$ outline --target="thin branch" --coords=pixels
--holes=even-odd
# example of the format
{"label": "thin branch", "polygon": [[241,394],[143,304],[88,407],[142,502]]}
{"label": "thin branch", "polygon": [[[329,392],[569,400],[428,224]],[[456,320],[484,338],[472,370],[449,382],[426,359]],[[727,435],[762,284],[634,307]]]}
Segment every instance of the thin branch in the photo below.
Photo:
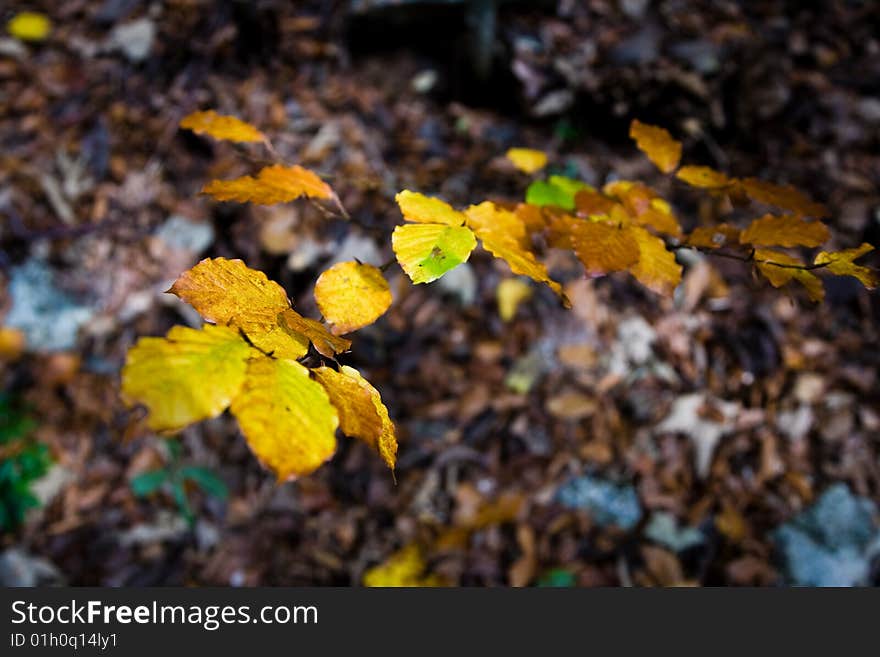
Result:
{"label": "thin branch", "polygon": [[782,268],[809,271],[823,268],[830,264],[829,262],[810,264],[800,264],[780,263],[772,260],[758,259],[754,257],[755,250],[753,248],[748,255],[739,254],[703,247],[688,245],[677,245],[668,247],[676,251],[684,249],[695,250],[705,254],[725,258],[736,260],[743,262],[753,262],[757,264],[767,264]]}

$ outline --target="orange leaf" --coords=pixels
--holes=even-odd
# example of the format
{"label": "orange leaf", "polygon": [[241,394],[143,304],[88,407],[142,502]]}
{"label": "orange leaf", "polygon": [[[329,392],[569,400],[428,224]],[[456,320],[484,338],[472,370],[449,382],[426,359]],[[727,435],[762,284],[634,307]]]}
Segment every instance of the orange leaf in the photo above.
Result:
{"label": "orange leaf", "polygon": [[570,224],[571,243],[575,253],[586,269],[589,276],[600,276],[616,271],[624,271],[636,264],[640,256],[640,249],[630,227],[620,227],[605,222],[577,221]]}
{"label": "orange leaf", "polygon": [[661,233],[677,236],[681,234],[681,229],[670,205],[648,186],[639,182],[619,180],[607,184],[603,190],[606,194],[617,197],[621,202],[634,223],[652,228]]}
{"label": "orange leaf", "polygon": [[205,134],[219,140],[224,140],[241,143],[252,142],[268,142],[266,136],[255,127],[233,116],[219,115],[213,110],[195,112],[183,118],[179,123],[180,128],[187,129],[201,135]]}
{"label": "orange leaf", "polygon": [[605,215],[609,214],[613,206],[617,205],[617,201],[593,189],[585,189],[575,193],[575,206],[578,214],[582,216]]}
{"label": "orange leaf", "polygon": [[681,143],[671,137],[670,133],[665,129],[649,125],[633,119],[629,134],[636,142],[637,147],[664,173],[670,173],[677,167],[681,157],[682,147]]}
{"label": "orange leaf", "polygon": [[682,167],[675,173],[676,177],[690,185],[697,188],[714,189],[723,188],[731,185],[735,183],[735,179],[728,178],[725,174],[706,166],[699,166],[687,165]]}
{"label": "orange leaf", "polygon": [[686,238],[685,243],[689,246],[700,248],[705,248],[714,249],[730,245],[736,245],[739,243],[740,235],[740,229],[725,223],[712,226],[700,226],[695,228]]}
{"label": "orange leaf", "polygon": [[351,261],[337,264],[322,273],[315,284],[314,296],[322,315],[331,325],[331,332],[338,335],[348,333],[373,323],[389,308],[392,302],[392,295],[387,282],[379,269],[371,265]]}
{"label": "orange leaf", "polygon": [[640,227],[634,226],[630,229],[639,246],[639,261],[628,270],[637,280],[650,289],[662,295],[671,296],[681,280],[682,268],[675,260],[675,255],[667,249],[663,240]]}
{"label": "orange leaf", "polygon": [[346,435],[362,440],[378,452],[390,469],[394,469],[398,447],[393,424],[379,393],[356,369],[342,365],[338,371],[325,366],[311,370],[318,381],[323,385],[332,405],[337,409],[341,429]]}
{"label": "orange leaf", "polygon": [[538,233],[544,230],[546,224],[542,207],[533,204],[523,203],[518,203],[514,211],[516,215],[524,225],[528,234]]}
{"label": "orange leaf", "polygon": [[332,189],[313,172],[300,166],[271,165],[262,169],[256,177],[246,176],[230,180],[215,180],[210,182],[203,188],[202,193],[209,195],[219,201],[249,202],[261,205],[270,205],[289,202],[303,196],[320,199],[329,199],[334,197]]}
{"label": "orange leaf", "polygon": [[876,272],[867,267],[854,264],[854,260],[873,250],[873,245],[864,242],[860,247],[837,252],[820,252],[814,260],[814,264],[826,264],[824,269],[830,273],[843,276],[852,276],[858,279],[867,289],[875,289],[880,283],[880,278]]}
{"label": "orange leaf", "polygon": [[468,227],[472,230],[482,242],[484,248],[496,257],[505,261],[513,273],[527,276],[537,282],[544,282],[555,292],[563,298],[561,285],[550,278],[545,265],[539,262],[527,248],[528,240],[525,225],[515,214],[487,201],[475,206],[470,206],[465,212]]}
{"label": "orange leaf", "polygon": [[752,178],[747,178],[740,181],[739,185],[748,197],[755,201],[768,205],[775,206],[796,214],[817,218],[822,218],[828,216],[828,210],[824,205],[814,202],[807,196],[794,187],[779,185]]}
{"label": "orange leaf", "polygon": [[816,247],[828,240],[830,236],[828,228],[820,221],[811,222],[794,215],[784,215],[780,216],[768,214],[753,221],[740,235],[740,242],[760,246],[773,246],[792,247],[799,246]]}
{"label": "orange leaf", "polygon": [[281,323],[291,330],[305,336],[309,339],[320,354],[328,358],[332,358],[337,354],[348,350],[351,345],[351,341],[333,334],[322,324],[316,320],[304,317],[292,309],[287,309],[280,316]]}
{"label": "orange leaf", "polygon": [[778,251],[763,249],[757,249],[753,255],[758,269],[773,286],[777,288],[782,286],[793,280],[800,282],[806,289],[810,299],[817,302],[824,298],[824,288],[820,279],[811,272],[801,268],[805,265],[801,260],[793,256]]}

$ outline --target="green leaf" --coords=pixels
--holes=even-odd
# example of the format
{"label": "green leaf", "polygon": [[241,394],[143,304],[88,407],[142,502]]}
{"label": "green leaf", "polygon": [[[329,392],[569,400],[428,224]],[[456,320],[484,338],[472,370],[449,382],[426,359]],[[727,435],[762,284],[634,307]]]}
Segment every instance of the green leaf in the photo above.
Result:
{"label": "green leaf", "polygon": [[157,491],[168,479],[170,474],[168,470],[164,468],[149,471],[136,476],[130,481],[130,487],[133,493],[138,497],[144,497]]}
{"label": "green leaf", "polygon": [[526,193],[526,203],[542,206],[550,205],[561,207],[567,210],[573,210],[575,206],[574,198],[577,192],[586,189],[592,189],[589,185],[577,180],[553,174],[547,181],[535,181],[528,186]]}
{"label": "green leaf", "polygon": [[224,481],[210,469],[196,466],[188,466],[183,468],[179,472],[180,476],[193,482],[207,494],[221,500],[228,499],[228,489]]}
{"label": "green leaf", "polygon": [[462,226],[452,226],[441,224],[407,224],[398,226],[392,232],[392,246],[399,263],[414,283],[429,283],[439,278],[452,269],[466,261],[476,245],[476,238],[469,228]]}
{"label": "green leaf", "polygon": [[177,477],[172,483],[172,494],[175,501],[181,514],[191,528],[195,521],[195,517],[191,509],[186,493],[183,480]]}

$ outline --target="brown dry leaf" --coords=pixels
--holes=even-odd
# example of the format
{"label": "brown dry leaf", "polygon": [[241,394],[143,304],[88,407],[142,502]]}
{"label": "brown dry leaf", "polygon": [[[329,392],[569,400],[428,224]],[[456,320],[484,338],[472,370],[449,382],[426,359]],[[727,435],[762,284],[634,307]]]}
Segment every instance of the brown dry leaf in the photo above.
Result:
{"label": "brown dry leaf", "polygon": [[208,135],[218,140],[225,140],[239,143],[256,142],[268,142],[266,136],[254,126],[233,116],[221,115],[212,110],[194,112],[183,118],[179,124],[180,128],[189,130],[201,135]]}
{"label": "brown dry leaf", "polygon": [[636,119],[632,120],[629,133],[630,137],[635,140],[638,148],[664,173],[670,173],[677,167],[681,157],[682,147],[681,143],[674,139],[666,129],[642,123]]}
{"label": "brown dry leaf", "polygon": [[779,185],[754,178],[747,178],[739,181],[739,186],[749,198],[764,204],[781,208],[795,214],[815,218],[823,218],[828,216],[828,210],[823,204],[814,202],[802,192],[791,186]]}
{"label": "brown dry leaf", "polygon": [[621,227],[602,221],[576,221],[569,224],[571,246],[591,277],[601,276],[616,271],[624,271],[639,261],[640,250],[631,227]]}
{"label": "brown dry leaf", "polygon": [[333,189],[313,172],[297,165],[289,166],[277,164],[262,168],[256,177],[246,176],[230,180],[216,180],[209,182],[201,191],[219,201],[249,202],[261,205],[270,205],[289,202],[303,196],[319,199],[334,199]]}
{"label": "brown dry leaf", "polygon": [[543,152],[538,150],[526,148],[510,148],[506,154],[506,158],[519,170],[525,173],[530,174],[534,173],[545,167],[548,160],[547,155]]}
{"label": "brown dry leaf", "polygon": [[687,165],[682,167],[676,172],[675,176],[679,179],[694,187],[708,189],[718,189],[730,186],[736,183],[736,180],[730,178],[723,173],[706,166],[701,166]]}
{"label": "brown dry leaf", "polygon": [[814,264],[826,264],[824,269],[830,273],[843,276],[852,276],[858,279],[867,289],[875,289],[880,282],[877,272],[867,267],[854,264],[854,260],[866,254],[875,248],[869,243],[863,243],[860,247],[837,252],[820,252],[814,260]]}
{"label": "brown dry leaf", "polygon": [[451,226],[463,226],[465,219],[464,214],[456,210],[440,199],[426,196],[420,193],[404,190],[397,194],[395,198],[405,219],[412,222],[421,223],[433,223]]}
{"label": "brown dry leaf", "polygon": [[820,279],[811,272],[797,267],[803,267],[804,263],[800,259],[778,251],[763,249],[757,249],[753,256],[758,269],[773,286],[778,288],[793,280],[797,280],[806,288],[809,298],[816,303],[824,298],[824,288]]}
{"label": "brown dry leaf", "polygon": [[792,215],[784,215],[780,216],[768,214],[752,221],[748,227],[740,234],[740,242],[757,246],[773,246],[792,247],[799,246],[816,247],[827,241],[831,237],[828,228],[820,221],[807,221],[803,217]]}
{"label": "brown dry leaf", "polygon": [[351,332],[373,323],[386,312],[392,302],[392,295],[388,284],[380,270],[372,265],[351,261],[336,264],[322,273],[315,284],[314,297],[323,316],[331,325],[331,331],[337,335]]}
{"label": "brown dry leaf", "polygon": [[639,261],[629,269],[630,273],[645,286],[661,295],[671,296],[681,280],[682,268],[676,261],[674,254],[667,249],[663,240],[640,227],[634,226],[630,229],[639,246]]}
{"label": "brown dry leaf", "polygon": [[737,228],[726,223],[722,223],[714,226],[701,226],[694,228],[692,232],[688,235],[685,241],[686,245],[698,248],[703,248],[716,249],[724,246],[735,245],[739,244],[741,231]]}
{"label": "brown dry leaf", "polygon": [[575,421],[582,420],[594,414],[597,409],[597,403],[595,398],[582,393],[571,391],[566,391],[550,398],[547,403],[547,409],[551,415],[560,420]]}
{"label": "brown dry leaf", "polygon": [[394,426],[379,393],[356,369],[343,365],[338,371],[328,367],[314,368],[312,372],[328,393],[331,403],[338,411],[341,431],[351,437],[357,438],[365,442],[379,453],[389,468],[394,469],[398,446],[396,440]]}
{"label": "brown dry leaf", "polygon": [[260,357],[250,361],[241,390],[232,402],[231,409],[249,446],[257,458],[282,481],[309,474],[333,456],[336,448],[335,432],[338,425],[337,413],[323,387],[309,377],[309,370],[294,360]]}
{"label": "brown dry leaf", "polygon": [[545,265],[537,260],[533,253],[526,248],[528,238],[524,224],[514,213],[503,209],[490,202],[484,202],[478,205],[469,207],[465,212],[467,224],[481,241],[484,248],[494,256],[505,261],[513,273],[527,276],[538,283],[545,283],[564,300],[561,285],[550,278]]}
{"label": "brown dry leaf", "polygon": [[288,308],[281,313],[279,322],[290,330],[305,336],[309,339],[320,354],[328,358],[332,358],[337,354],[348,350],[351,345],[351,341],[333,334],[321,323],[313,319],[304,317],[292,309]]}

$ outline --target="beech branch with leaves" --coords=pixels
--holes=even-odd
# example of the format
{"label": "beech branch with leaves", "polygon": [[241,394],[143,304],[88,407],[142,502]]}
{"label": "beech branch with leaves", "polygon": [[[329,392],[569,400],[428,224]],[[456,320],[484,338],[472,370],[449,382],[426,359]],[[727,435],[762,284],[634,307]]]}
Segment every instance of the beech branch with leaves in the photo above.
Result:
{"label": "beech branch with leaves", "polygon": [[[391,307],[392,295],[382,269],[355,261],[339,263],[319,275],[313,292],[324,322],[302,316],[292,308],[283,288],[240,260],[206,259],[181,275],[169,291],[193,306],[208,323],[200,329],[173,327],[164,338],[144,337],[130,350],[122,374],[122,394],[129,405],[143,404],[149,411],[148,425],[158,432],[172,432],[230,409],[255,456],[281,480],[309,474],[335,454],[337,429],[372,446],[393,471],[397,450],[394,426],[378,391],[353,368],[336,364],[335,356],[352,346],[343,336],[373,323]],[[502,203],[484,201],[459,210],[440,199],[405,189],[395,196],[405,223],[394,228],[390,243],[400,266],[414,284],[431,283],[467,260],[478,244],[516,273],[548,286],[569,306],[559,282],[552,279],[535,251],[538,243],[573,252],[591,278],[625,271],[656,294],[672,295],[683,275],[674,253],[686,248],[753,264],[774,288],[798,281],[813,301],[821,301],[825,291],[817,273],[855,277],[870,290],[878,286],[878,273],[854,262],[874,248],[869,244],[837,252],[820,251],[808,262],[786,249],[818,248],[832,237],[824,222],[828,210],[796,189],[751,178],[737,179],[703,165],[680,165],[682,145],[664,129],[633,120],[629,136],[659,170],[703,193],[776,208],[779,213],[765,213],[743,228],[727,223],[697,227],[686,234],[669,202],[642,181],[615,180],[598,189],[579,180],[553,175],[528,185],[524,202]],[[279,163],[264,167],[253,176],[210,181],[201,192],[218,200],[270,205],[306,198],[333,202],[348,217],[332,187],[309,169]],[[187,115],[179,125],[201,135],[239,143],[261,143],[274,155],[270,140],[257,128],[237,118],[206,111]],[[516,147],[506,153],[513,167],[532,175],[548,165],[545,152]],[[301,362],[312,348],[332,364],[309,368]],[[518,286],[511,292],[524,299],[529,294]]]}

